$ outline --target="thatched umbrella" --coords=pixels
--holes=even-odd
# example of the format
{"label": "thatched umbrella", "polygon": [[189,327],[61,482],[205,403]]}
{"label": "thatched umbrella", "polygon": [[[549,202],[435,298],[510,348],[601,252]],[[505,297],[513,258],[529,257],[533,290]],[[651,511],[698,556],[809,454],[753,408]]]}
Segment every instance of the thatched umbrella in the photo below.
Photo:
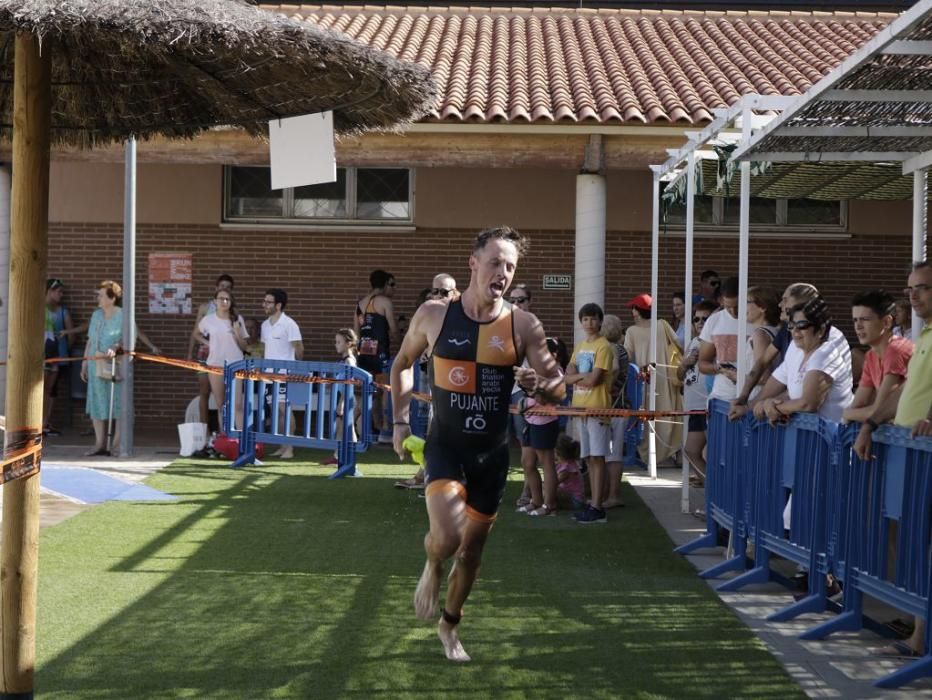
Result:
{"label": "thatched umbrella", "polygon": [[[388,127],[418,118],[427,109],[435,91],[427,70],[359,45],[346,37],[252,7],[239,0],[0,0],[0,132],[13,140],[13,181],[11,222],[8,375],[6,405],[7,426],[27,433],[41,430],[44,285],[47,252],[48,176],[50,142],[83,146],[157,134],[188,138],[213,125],[234,125],[261,135],[270,119],[333,109],[336,130],[346,132]],[[9,482],[3,488],[2,558],[0,694],[31,698],[33,685],[39,489],[38,478],[30,477]]]}

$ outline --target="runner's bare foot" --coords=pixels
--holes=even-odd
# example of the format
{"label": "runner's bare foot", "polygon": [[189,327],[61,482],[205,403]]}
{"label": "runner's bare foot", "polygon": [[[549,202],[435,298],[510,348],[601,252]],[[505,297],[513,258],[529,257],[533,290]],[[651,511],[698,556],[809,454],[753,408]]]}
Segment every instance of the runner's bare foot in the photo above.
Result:
{"label": "runner's bare foot", "polygon": [[447,659],[456,662],[467,662],[471,661],[471,657],[466,653],[458,637],[457,627],[448,625],[442,618],[438,624],[438,636],[442,644]]}
{"label": "runner's bare foot", "polygon": [[415,591],[414,602],[416,617],[421,620],[430,621],[436,618],[437,613],[442,566],[440,562],[434,563],[427,561]]}

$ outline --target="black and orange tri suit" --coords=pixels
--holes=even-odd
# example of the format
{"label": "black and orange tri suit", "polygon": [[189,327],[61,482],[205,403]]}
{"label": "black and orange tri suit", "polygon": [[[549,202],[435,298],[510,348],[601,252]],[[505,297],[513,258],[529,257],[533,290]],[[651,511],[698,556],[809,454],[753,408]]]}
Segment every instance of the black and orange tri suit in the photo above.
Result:
{"label": "black and orange tri suit", "polygon": [[468,517],[487,522],[493,520],[503,496],[509,464],[509,405],[514,379],[513,367],[520,364],[516,347],[512,304],[505,302],[497,318],[487,322],[475,321],[467,316],[459,299],[448,304],[440,332],[434,344],[429,364],[429,376],[432,393],[433,417],[425,447],[427,490],[455,482],[464,490]]}

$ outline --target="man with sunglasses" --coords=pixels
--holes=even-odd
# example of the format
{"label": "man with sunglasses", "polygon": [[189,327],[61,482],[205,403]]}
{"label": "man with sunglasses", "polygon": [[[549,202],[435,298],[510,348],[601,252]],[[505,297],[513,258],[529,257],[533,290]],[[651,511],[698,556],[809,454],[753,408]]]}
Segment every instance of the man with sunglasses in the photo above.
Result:
{"label": "man with sunglasses", "polygon": [[456,287],[456,281],[452,276],[446,273],[439,273],[433,278],[432,285],[428,298],[430,300],[440,300],[458,298],[459,293]]}

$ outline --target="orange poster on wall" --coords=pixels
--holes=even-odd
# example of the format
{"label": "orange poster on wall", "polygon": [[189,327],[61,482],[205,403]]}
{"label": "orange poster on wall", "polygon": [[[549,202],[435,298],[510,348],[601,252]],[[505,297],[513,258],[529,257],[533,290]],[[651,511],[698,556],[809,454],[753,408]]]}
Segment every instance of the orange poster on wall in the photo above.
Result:
{"label": "orange poster on wall", "polygon": [[149,253],[149,312],[159,314],[192,314],[192,257],[190,253]]}

